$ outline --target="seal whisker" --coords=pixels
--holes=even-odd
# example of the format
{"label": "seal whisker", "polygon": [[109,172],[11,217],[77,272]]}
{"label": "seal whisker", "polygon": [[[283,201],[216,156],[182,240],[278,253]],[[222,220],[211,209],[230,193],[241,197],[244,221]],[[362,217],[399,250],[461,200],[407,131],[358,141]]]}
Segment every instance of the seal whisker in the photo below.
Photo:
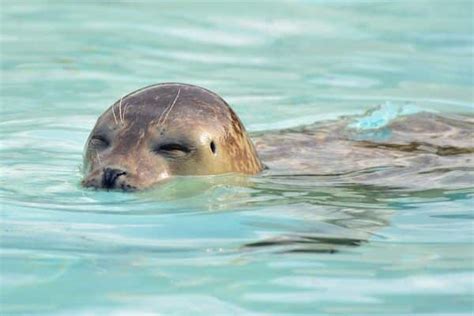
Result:
{"label": "seal whisker", "polygon": [[125,115],[129,105],[127,102],[124,106],[124,108],[122,118],[122,123],[123,123],[125,119]]}
{"label": "seal whisker", "polygon": [[[157,125],[160,125],[164,120],[162,122],[162,118],[164,117],[171,107],[173,105],[174,101],[173,102],[166,106],[165,108],[160,115],[157,121],[156,122]],[[179,87],[178,92],[179,94],[180,89]],[[175,99],[176,101],[176,96]]]}
{"label": "seal whisker", "polygon": [[99,165],[103,165],[102,164],[101,160],[100,155],[96,149],[96,156],[99,162]]}
{"label": "seal whisker", "polygon": [[[164,124],[169,114],[172,110],[178,99],[180,94],[180,88],[178,88],[178,90],[174,100],[167,110],[164,111],[162,115],[162,117],[164,113],[163,121],[162,119],[161,124]],[[160,123],[160,119],[158,122]],[[160,118],[161,120],[161,115]]]}
{"label": "seal whisker", "polygon": [[116,104],[112,105],[112,113],[114,118],[115,124],[119,124],[118,123],[115,112],[114,107],[115,109],[115,105]]}
{"label": "seal whisker", "polygon": [[121,121],[122,125],[123,124],[122,109],[122,104],[123,96],[122,96],[119,103],[119,117]]}

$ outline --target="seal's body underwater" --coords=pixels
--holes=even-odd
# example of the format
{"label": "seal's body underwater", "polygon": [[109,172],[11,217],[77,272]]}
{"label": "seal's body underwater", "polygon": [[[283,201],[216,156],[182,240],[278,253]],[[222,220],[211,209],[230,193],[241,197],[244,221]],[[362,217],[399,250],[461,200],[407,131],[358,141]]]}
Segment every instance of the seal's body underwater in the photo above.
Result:
{"label": "seal's body underwater", "polygon": [[184,84],[170,83],[150,86],[136,91],[120,99],[100,116],[87,141],[84,159],[84,170],[86,174],[82,184],[87,187],[114,189],[121,189],[127,191],[147,188],[172,175],[206,175],[228,173],[256,174],[264,168],[253,145],[238,117],[225,101],[216,94],[200,87]]}

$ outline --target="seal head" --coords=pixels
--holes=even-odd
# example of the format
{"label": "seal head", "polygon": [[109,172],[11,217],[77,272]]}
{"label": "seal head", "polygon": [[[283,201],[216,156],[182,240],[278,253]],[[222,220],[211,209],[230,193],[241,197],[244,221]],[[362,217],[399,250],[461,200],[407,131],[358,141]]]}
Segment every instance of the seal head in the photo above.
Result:
{"label": "seal head", "polygon": [[100,116],[87,141],[84,156],[84,168],[85,176],[81,185],[88,187],[111,189],[120,189],[126,191],[146,189],[173,175],[208,175],[228,173],[256,174],[262,170],[263,166],[250,139],[236,114],[223,99],[216,94],[203,88],[185,84],[168,83],[150,86],[136,91],[120,99]]}

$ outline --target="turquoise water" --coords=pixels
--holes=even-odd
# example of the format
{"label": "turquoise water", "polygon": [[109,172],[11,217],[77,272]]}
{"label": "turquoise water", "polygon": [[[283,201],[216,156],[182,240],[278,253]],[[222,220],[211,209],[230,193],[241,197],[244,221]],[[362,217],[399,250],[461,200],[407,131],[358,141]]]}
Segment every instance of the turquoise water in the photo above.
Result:
{"label": "turquoise water", "polygon": [[[1,1],[1,152],[0,310],[2,314],[77,315],[119,315],[166,314],[183,315],[445,314],[470,315],[473,309],[474,277],[473,223],[472,218],[474,185],[426,184],[414,189],[359,184],[336,177],[298,178],[251,177],[245,186],[221,177],[184,177],[168,182],[152,192],[132,194],[84,190],[80,187],[82,152],[87,137],[99,114],[119,97],[138,88],[158,82],[185,82],[206,87],[226,98],[251,132],[274,130],[362,114],[380,104],[378,109],[352,122],[356,128],[379,128],[402,113],[398,109],[421,109],[445,115],[473,113],[473,6],[471,1],[357,1],[299,1],[248,3],[165,2],[23,1]],[[293,242],[283,242],[293,235]]]}

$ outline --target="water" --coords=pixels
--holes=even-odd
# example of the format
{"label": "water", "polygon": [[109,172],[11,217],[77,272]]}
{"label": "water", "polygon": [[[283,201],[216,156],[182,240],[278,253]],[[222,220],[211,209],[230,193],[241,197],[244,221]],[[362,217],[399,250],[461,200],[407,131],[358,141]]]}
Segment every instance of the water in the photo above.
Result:
{"label": "water", "polygon": [[[88,134],[99,114],[119,97],[138,88],[158,82],[185,82],[204,86],[219,93],[232,105],[247,127],[255,136],[317,122],[321,124],[345,116],[363,137],[368,130],[386,128],[391,121],[412,111],[428,111],[445,118],[454,114],[466,120],[473,115],[473,7],[470,1],[408,1],[390,2],[300,1],[230,4],[179,2],[157,4],[151,1],[124,2],[20,1],[1,1],[1,183],[1,258],[0,309],[2,314],[79,315],[102,314],[122,315],[161,314],[192,315],[268,314],[442,314],[471,315],[473,307],[473,199],[472,166],[442,160],[446,181],[436,180],[412,169],[406,176],[406,187],[359,181],[361,175],[377,176],[380,169],[349,167],[342,175],[229,177],[183,177],[168,182],[154,191],[134,194],[83,190],[80,186],[82,150]],[[463,147],[472,148],[472,138],[466,137]],[[453,157],[471,160],[472,153]]]}

